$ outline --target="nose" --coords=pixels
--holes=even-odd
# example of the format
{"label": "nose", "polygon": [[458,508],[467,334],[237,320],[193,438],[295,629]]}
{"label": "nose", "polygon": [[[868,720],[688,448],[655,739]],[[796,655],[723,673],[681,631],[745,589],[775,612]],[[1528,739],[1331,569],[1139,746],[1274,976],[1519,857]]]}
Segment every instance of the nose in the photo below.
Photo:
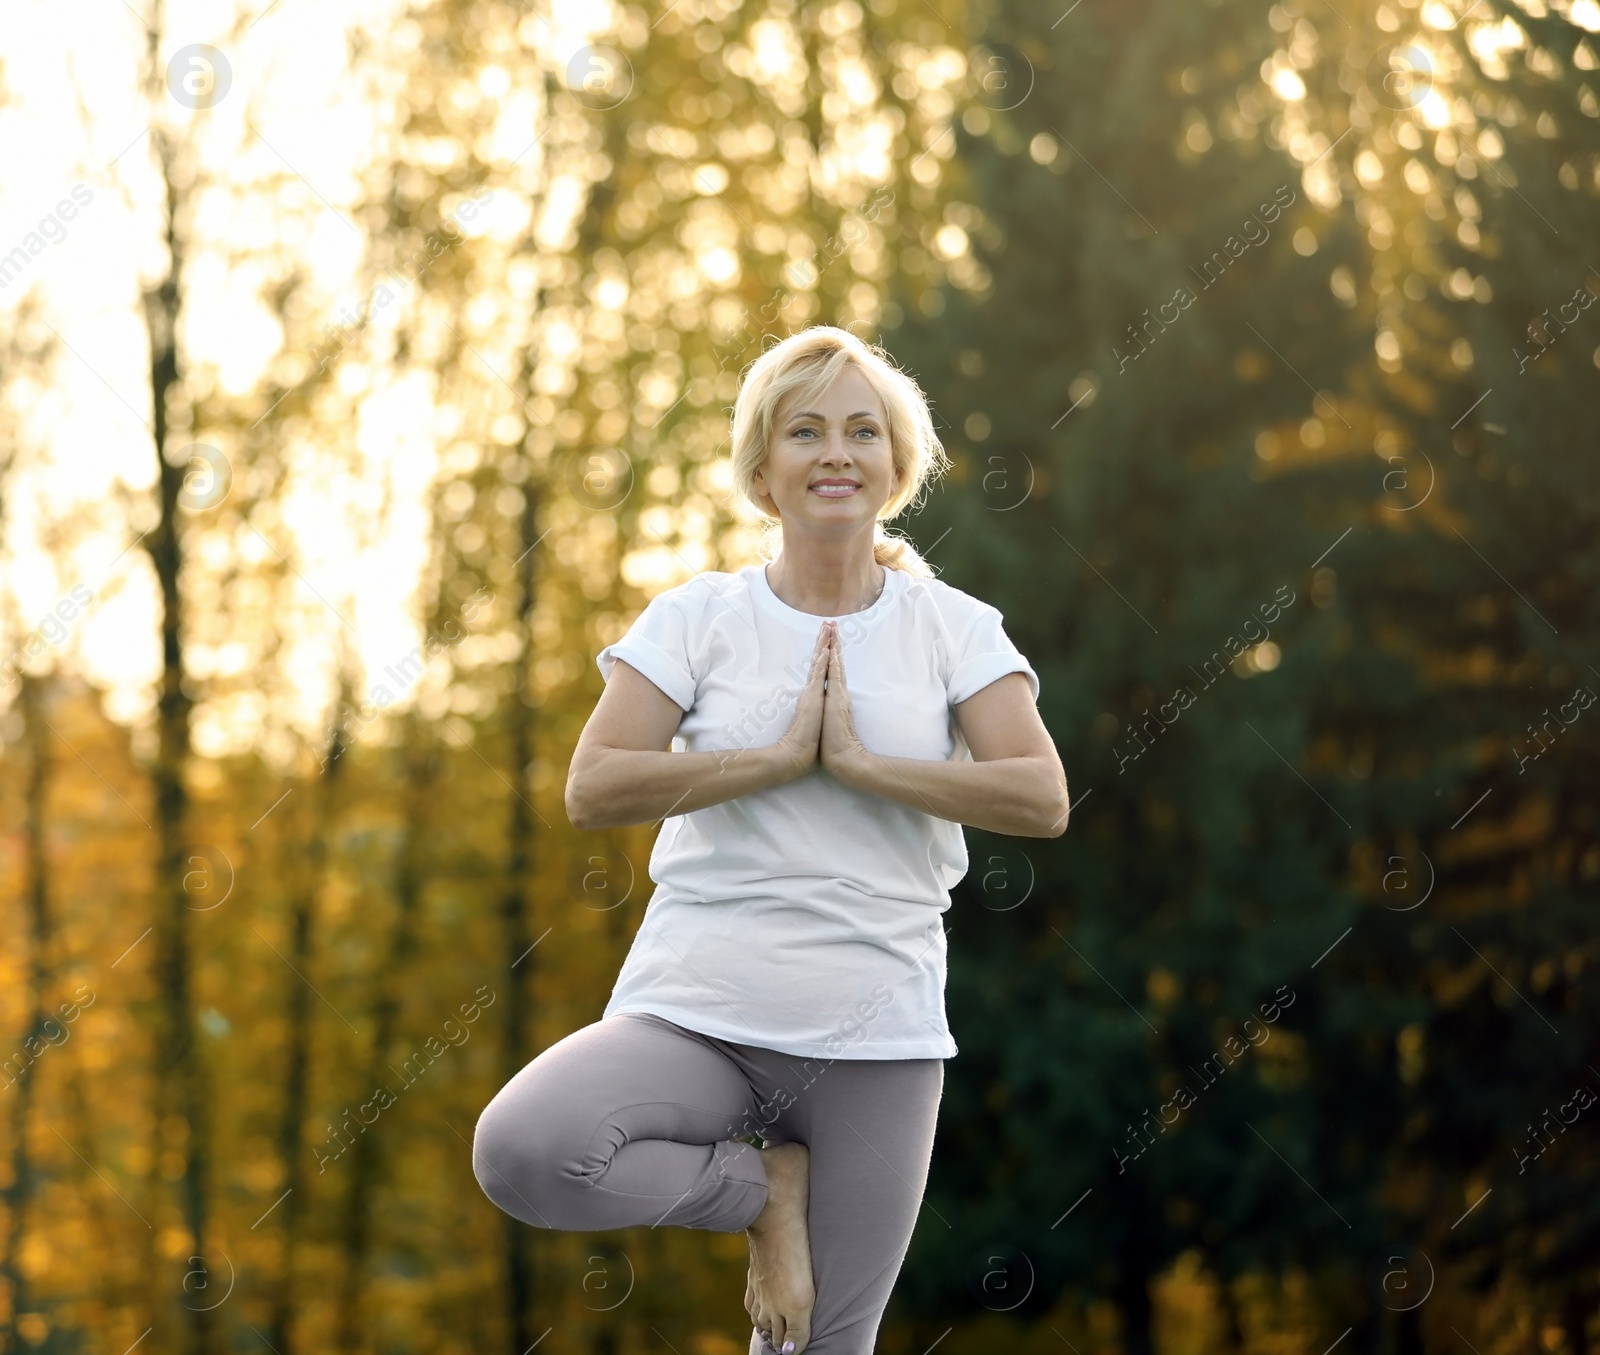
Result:
{"label": "nose", "polygon": [[838,428],[825,430],[823,449],[821,460],[826,464],[837,466],[850,463],[852,459],[843,430]]}

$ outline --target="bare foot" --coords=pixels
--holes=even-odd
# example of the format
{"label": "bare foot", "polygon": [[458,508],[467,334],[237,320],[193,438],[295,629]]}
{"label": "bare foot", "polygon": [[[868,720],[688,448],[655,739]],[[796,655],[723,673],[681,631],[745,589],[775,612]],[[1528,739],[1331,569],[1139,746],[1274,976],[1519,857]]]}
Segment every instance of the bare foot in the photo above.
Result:
{"label": "bare foot", "polygon": [[815,1298],[807,1224],[809,1189],[809,1150],[801,1143],[786,1143],[760,1150],[770,1192],[764,1210],[747,1230],[750,1260],[746,1307],[751,1319],[775,1349],[787,1355],[801,1355],[809,1341],[811,1316]]}

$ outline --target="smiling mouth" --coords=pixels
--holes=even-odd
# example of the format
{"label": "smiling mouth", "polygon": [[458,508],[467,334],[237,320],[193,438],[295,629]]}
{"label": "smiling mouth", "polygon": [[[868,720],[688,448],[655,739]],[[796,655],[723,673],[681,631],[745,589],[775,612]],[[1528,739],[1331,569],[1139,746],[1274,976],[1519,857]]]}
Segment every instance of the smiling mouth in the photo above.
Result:
{"label": "smiling mouth", "polygon": [[809,487],[810,491],[823,497],[836,498],[847,497],[859,491],[861,486],[855,483],[844,483],[838,482],[832,483],[818,482]]}

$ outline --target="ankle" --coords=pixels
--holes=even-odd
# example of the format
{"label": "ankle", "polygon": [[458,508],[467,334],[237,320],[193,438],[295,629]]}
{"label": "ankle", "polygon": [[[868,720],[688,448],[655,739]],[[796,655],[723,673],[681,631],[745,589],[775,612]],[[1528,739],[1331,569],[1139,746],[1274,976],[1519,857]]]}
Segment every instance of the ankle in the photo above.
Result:
{"label": "ankle", "polygon": [[778,1216],[782,1207],[775,1193],[769,1188],[768,1199],[761,1212],[745,1231],[752,1240],[759,1242],[770,1236],[779,1224]]}

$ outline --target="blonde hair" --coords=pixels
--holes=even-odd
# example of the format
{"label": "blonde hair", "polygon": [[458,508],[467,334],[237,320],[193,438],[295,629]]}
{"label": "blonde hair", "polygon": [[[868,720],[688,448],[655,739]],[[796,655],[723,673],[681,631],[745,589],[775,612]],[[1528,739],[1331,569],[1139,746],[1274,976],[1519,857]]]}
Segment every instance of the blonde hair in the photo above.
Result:
{"label": "blonde hair", "polygon": [[764,558],[770,562],[781,546],[781,522],[770,499],[754,490],[754,474],[768,457],[777,410],[784,397],[797,393],[802,405],[821,395],[847,367],[859,371],[881,400],[886,411],[893,467],[900,473],[899,487],[879,512],[873,540],[873,559],[883,566],[927,578],[933,573],[908,538],[887,530],[882,523],[897,516],[918,497],[927,482],[948,470],[951,462],[935,432],[926,398],[914,379],[896,367],[884,350],[841,328],[819,324],[792,334],[764,352],[746,371],[732,413],[732,476],[734,493],[770,526],[759,547]]}

